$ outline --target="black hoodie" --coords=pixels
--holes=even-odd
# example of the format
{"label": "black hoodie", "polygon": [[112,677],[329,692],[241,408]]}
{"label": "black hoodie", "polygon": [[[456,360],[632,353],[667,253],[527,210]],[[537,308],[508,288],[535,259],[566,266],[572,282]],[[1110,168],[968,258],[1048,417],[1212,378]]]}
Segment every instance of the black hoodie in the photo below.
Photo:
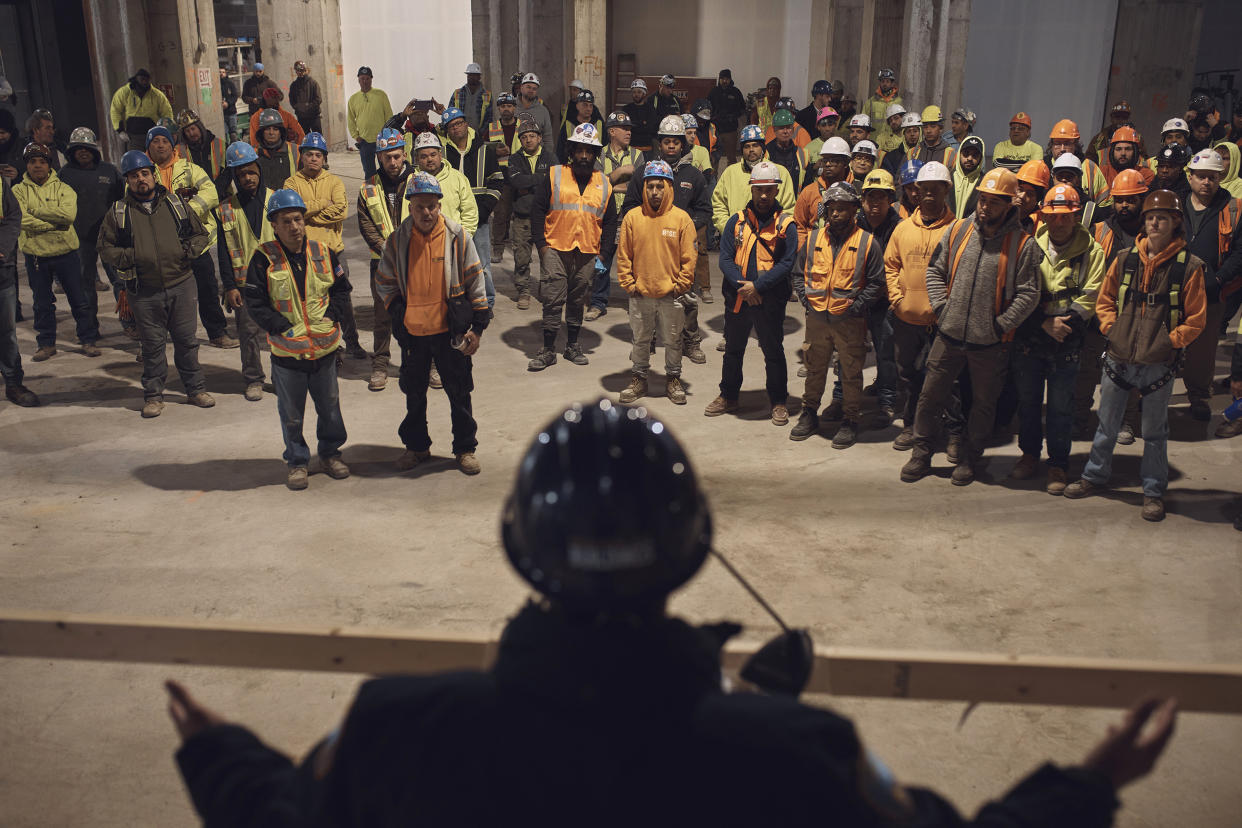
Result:
{"label": "black hoodie", "polygon": [[74,226],[79,238],[93,241],[97,236],[105,214],[114,202],[122,198],[124,193],[124,182],[115,166],[102,160],[99,151],[91,149],[95,162],[89,167],[79,166],[74,157],[75,149],[67,153],[67,162],[57,175],[73,189],[77,197],[77,213]]}

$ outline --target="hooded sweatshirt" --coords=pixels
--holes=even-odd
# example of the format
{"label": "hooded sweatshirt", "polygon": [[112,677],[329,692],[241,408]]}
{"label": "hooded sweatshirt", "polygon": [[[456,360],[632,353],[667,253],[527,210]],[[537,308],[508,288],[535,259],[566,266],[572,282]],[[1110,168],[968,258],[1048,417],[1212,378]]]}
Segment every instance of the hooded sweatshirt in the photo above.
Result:
{"label": "hooded sweatshirt", "polygon": [[1239,177],[1240,163],[1242,163],[1242,149],[1237,144],[1230,142],[1223,142],[1217,145],[1215,149],[1224,149],[1230,156],[1220,183],[1221,188],[1226,189],[1233,197],[1242,197],[1242,181]]}
{"label": "hooded sweatshirt", "polygon": [[[723,232],[726,223],[752,200],[749,182],[751,167],[747,162],[741,160],[725,169],[711,194],[712,214],[712,222],[718,232]],[[777,202],[781,210],[787,212],[792,211],[795,206],[798,192],[785,166],[777,165],[780,176],[780,184],[778,190]]]}
{"label": "hooded sweatshirt", "polygon": [[952,186],[949,196],[949,204],[957,218],[965,218],[973,213],[977,200],[976,188],[984,173],[986,156],[986,146],[982,139],[972,135],[965,139],[963,146],[977,144],[980,151],[980,162],[973,172],[968,174],[963,171],[960,150],[956,155],[952,172]]}
{"label": "hooded sweatshirt", "polygon": [[946,209],[936,221],[927,222],[920,208],[909,219],[899,222],[889,239],[884,256],[884,261],[888,295],[895,317],[911,325],[925,326],[935,324],[936,318],[928,299],[926,274],[928,263],[937,250],[945,230],[954,218],[952,212]]}
{"label": "hooded sweatshirt", "polygon": [[1061,250],[1053,246],[1047,224],[1041,224],[1036,231],[1035,240],[1045,255],[1039,265],[1041,297],[1039,305],[1022,325],[1022,337],[1056,349],[1056,343],[1041,327],[1045,318],[1069,316],[1069,324],[1080,334],[1094,315],[1099,291],[1105,275],[1107,255],[1086,229],[1077,223],[1070,241]]}
{"label": "hooded sweatshirt", "polygon": [[21,231],[19,238],[19,247],[25,255],[48,257],[62,255],[78,249],[79,241],[73,225],[77,211],[77,198],[73,189],[61,180],[53,170],[42,184],[36,184],[27,173],[12,190],[22,210]]}
{"label": "hooded sweatshirt", "polygon": [[629,210],[622,220],[617,251],[618,283],[625,292],[655,298],[682,294],[692,287],[697,262],[696,231],[693,221],[685,210],[674,205],[672,186],[663,180],[664,197],[658,210],[652,207],[644,186],[642,209]]}
{"label": "hooded sweatshirt", "polygon": [[114,165],[100,160],[100,152],[91,150],[94,156],[93,166],[86,167],[79,165],[74,158],[74,152],[70,153],[66,164],[59,173],[60,178],[74,190],[77,196],[78,211],[74,224],[80,240],[89,240],[93,243],[98,234],[104,215],[112,204],[124,195],[124,181]]}
{"label": "hooded sweatshirt", "polygon": [[305,216],[307,237],[327,246],[329,250],[340,254],[344,248],[342,236],[343,225],[348,213],[348,203],[342,178],[322,169],[316,177],[311,178],[300,168],[284,184],[285,188],[293,190],[301,196],[307,208]]}

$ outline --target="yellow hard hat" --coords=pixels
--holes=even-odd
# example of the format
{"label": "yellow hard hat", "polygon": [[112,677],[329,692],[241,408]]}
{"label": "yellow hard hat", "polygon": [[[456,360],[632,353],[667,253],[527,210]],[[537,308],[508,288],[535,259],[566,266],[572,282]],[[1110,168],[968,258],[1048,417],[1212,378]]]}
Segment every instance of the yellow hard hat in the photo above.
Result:
{"label": "yellow hard hat", "polygon": [[937,123],[943,120],[940,107],[935,105],[929,105],[922,110],[921,119],[924,125]]}
{"label": "yellow hard hat", "polygon": [[863,192],[873,189],[885,190],[889,192],[895,192],[894,180],[891,174],[887,170],[877,169],[869,173],[864,180],[862,188]]}

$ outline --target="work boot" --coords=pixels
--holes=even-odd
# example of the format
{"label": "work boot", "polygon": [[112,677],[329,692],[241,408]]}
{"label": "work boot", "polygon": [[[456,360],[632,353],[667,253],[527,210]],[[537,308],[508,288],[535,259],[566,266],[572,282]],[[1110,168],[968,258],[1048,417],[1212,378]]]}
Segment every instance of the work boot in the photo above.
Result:
{"label": "work boot", "polygon": [[1068,485],[1063,492],[1064,497],[1071,499],[1079,499],[1097,493],[1102,487],[1095,484],[1085,478],[1080,479]]}
{"label": "work boot", "polygon": [[146,399],[140,415],[144,418],[154,418],[160,416],[164,408],[164,403],[162,399],[154,397]]}
{"label": "work boot", "polygon": [[789,420],[789,413],[786,405],[781,404],[777,404],[772,406],[770,417],[771,421],[774,426],[782,427],[788,424]]}
{"label": "work boot", "polygon": [[412,469],[420,463],[430,458],[430,450],[417,451],[406,449],[395,462],[396,469],[400,471],[407,471]]}
{"label": "work boot", "polygon": [[36,394],[21,384],[6,384],[5,395],[8,400],[22,407],[37,407],[42,404]]}
{"label": "work boot", "polygon": [[604,315],[604,311],[596,306],[592,306],[587,309],[584,317],[585,321],[589,322],[594,321]]}
{"label": "work boot", "polygon": [[710,287],[702,287],[698,292],[698,294],[700,301],[706,304],[710,304],[714,302],[714,299]]}
{"label": "work boot", "polygon": [[429,372],[428,386],[433,389],[441,389],[443,386],[439,371],[434,367],[432,367]]}
{"label": "work boot", "polygon": [[209,339],[209,344],[216,348],[229,349],[238,348],[240,344],[238,340],[225,333],[217,337]]}
{"label": "work boot", "polygon": [[718,396],[708,404],[704,411],[704,415],[710,417],[718,416],[736,411],[738,407],[738,400],[728,400],[722,396]]}
{"label": "work boot", "polygon": [[1063,468],[1049,466],[1047,476],[1046,492],[1051,495],[1058,496],[1063,495],[1067,486],[1066,472]]}
{"label": "work boot", "polygon": [[504,252],[504,248],[503,244],[495,246],[491,252],[490,259],[492,264],[499,264],[502,260]]}
{"label": "work boot", "polygon": [[1217,438],[1227,438],[1236,436],[1242,433],[1242,417],[1231,421],[1223,421],[1217,428],[1214,433]]}
{"label": "work boot", "polygon": [[531,295],[525,291],[519,294],[517,301],[517,308],[520,310],[528,310],[531,304]]}
{"label": "work boot", "polygon": [[38,362],[45,361],[58,353],[55,346],[44,346],[37,349],[37,350],[32,357],[32,362]]}
{"label": "work boot", "polygon": [[878,382],[874,382],[864,388],[864,396],[878,396]]}
{"label": "work boot", "polygon": [[1161,522],[1165,517],[1165,509],[1162,498],[1145,496],[1142,509],[1141,515],[1143,519],[1152,522]]}
{"label": "work boot", "polygon": [[463,473],[467,475],[475,475],[481,472],[481,466],[473,451],[460,453],[457,457],[458,466]]}
{"label": "work boot", "polygon": [[844,420],[844,414],[843,401],[839,400],[833,400],[827,408],[822,412],[822,419],[834,422]]}
{"label": "work boot", "polygon": [[892,404],[886,403],[881,403],[879,409],[883,422],[883,427],[886,427],[890,425],[895,421],[896,413],[895,408]]}
{"label": "work boot", "polygon": [[350,471],[348,467],[341,459],[340,455],[335,455],[330,457],[325,458],[321,456],[320,461],[322,471],[332,478],[338,480],[350,477]]}
{"label": "work boot", "polygon": [[723,353],[726,349],[726,344],[723,338],[718,341],[716,346],[716,350]]}
{"label": "work boot", "polygon": [[286,483],[287,488],[291,490],[305,490],[308,486],[308,468],[305,466],[294,466],[289,468]]}
{"label": "work boot", "polygon": [[363,349],[359,342],[356,341],[346,346],[346,355],[351,358],[358,359],[366,359],[370,356],[365,349]]}
{"label": "work boot", "polygon": [[893,440],[892,446],[894,450],[903,451],[907,451],[912,449],[914,445],[914,440],[912,428],[910,426],[902,427],[901,433]]}
{"label": "work boot", "polygon": [[842,422],[832,440],[831,444],[834,449],[845,449],[854,445],[857,439],[857,428],[856,423],[852,420],[847,419]]}
{"label": "work boot", "polygon": [[620,394],[619,401],[624,404],[629,404],[644,396],[648,393],[648,385],[646,377],[634,374],[626,388]]}
{"label": "work boot", "polygon": [[260,382],[248,383],[244,393],[244,398],[248,401],[258,401],[262,399],[263,395],[263,384]]}
{"label": "work boot", "polygon": [[801,378],[807,377],[809,373],[806,364],[800,364],[797,372],[797,376]]}
{"label": "work boot", "polygon": [[1208,402],[1204,400],[1197,399],[1190,402],[1189,411],[1191,417],[1196,420],[1205,422],[1210,421],[1212,415],[1211,408]]}
{"label": "work boot", "polygon": [[373,370],[368,383],[368,389],[372,391],[382,391],[386,386],[388,377],[386,371],[382,370]]}
{"label": "work boot", "polygon": [[909,460],[904,464],[900,472],[900,479],[904,482],[916,482],[931,472],[931,454],[916,449]]}
{"label": "work boot", "polygon": [[699,342],[695,341],[687,344],[683,349],[683,356],[694,364],[704,364],[707,360],[706,356],[701,347]]}
{"label": "work boot", "polygon": [[676,405],[683,405],[687,403],[686,392],[683,383],[679,377],[668,377],[666,385],[666,393],[669,400]]}
{"label": "work boot", "polygon": [[946,457],[950,463],[956,465],[961,461],[963,439],[961,434],[950,434],[947,440],[946,449]]}
{"label": "work boot", "polygon": [[1116,441],[1117,445],[1132,445],[1137,441],[1131,424],[1123,423],[1119,429]]}
{"label": "work boot", "polygon": [[1037,456],[1027,454],[1023,454],[1010,473],[1009,477],[1014,480],[1025,480],[1033,478],[1038,470],[1039,460]]}
{"label": "work boot", "polygon": [[973,482],[975,475],[973,464],[968,460],[964,459],[955,466],[950,478],[952,484],[958,486],[965,486]]}
{"label": "work boot", "polygon": [[95,285],[95,291],[101,293],[108,292],[111,290],[111,286],[107,283],[101,279],[97,279]]}
{"label": "work boot", "polygon": [[548,347],[543,347],[528,363],[528,371],[540,371],[556,363],[557,357],[554,351]]}
{"label": "work boot", "polygon": [[814,434],[818,432],[820,423],[819,418],[813,409],[804,407],[797,422],[791,430],[789,436],[792,441],[804,441]]}
{"label": "work boot", "polygon": [[197,407],[204,408],[210,408],[215,406],[215,400],[210,394],[204,391],[200,391],[189,395],[187,398],[188,403]]}
{"label": "work boot", "polygon": [[565,359],[576,365],[583,366],[589,364],[589,360],[583,353],[580,347],[577,343],[567,345],[563,355]]}
{"label": "work boot", "polygon": [[89,343],[84,343],[81,347],[83,355],[92,358],[98,357],[102,355],[101,349],[93,342]]}

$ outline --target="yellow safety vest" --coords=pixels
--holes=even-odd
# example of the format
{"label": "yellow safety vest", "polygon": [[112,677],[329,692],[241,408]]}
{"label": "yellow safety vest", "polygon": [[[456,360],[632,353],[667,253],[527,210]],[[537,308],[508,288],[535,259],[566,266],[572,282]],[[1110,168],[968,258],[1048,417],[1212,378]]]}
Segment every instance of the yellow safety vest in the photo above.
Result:
{"label": "yellow safety vest", "polygon": [[329,304],[329,292],[335,281],[329,250],[319,242],[308,240],[306,246],[305,296],[299,293],[291,265],[279,241],[264,242],[260,247],[270,262],[267,274],[268,292],[274,309],[290,322],[290,330],[283,334],[267,334],[272,355],[313,361],[331,353],[341,346],[341,333],[339,327],[325,315]]}
{"label": "yellow safety vest", "polygon": [[[382,186],[373,183],[363,184],[361,192],[369,215],[374,223],[380,228],[382,236],[385,240],[393,233],[395,228],[387,204],[387,198]],[[402,203],[401,212],[401,223],[409,214],[410,199],[401,198]],[[377,260],[381,258],[381,254],[372,251],[371,258]]]}
{"label": "yellow safety vest", "polygon": [[572,174],[562,175],[568,168],[564,165],[557,165],[549,170],[551,185],[551,204],[545,220],[545,240],[554,249],[565,253],[576,248],[582,253],[599,254],[603,220],[611,193],[611,185],[599,170],[594,171],[590,181],[583,191],[579,193],[577,181]]}
{"label": "yellow safety vest", "polygon": [[262,225],[260,235],[256,238],[248,220],[241,207],[237,196],[233,195],[219,206],[220,228],[226,243],[234,273],[234,280],[239,288],[244,286],[250,260],[261,244],[275,240],[274,230],[266,217],[268,200],[274,192],[270,189],[265,188]]}
{"label": "yellow safety vest", "polygon": [[[488,141],[497,143],[504,144],[504,129],[499,120],[495,120],[487,125],[488,135]],[[516,154],[521,148],[521,143],[517,131],[517,123],[515,119],[514,134],[513,139],[509,148],[511,154]],[[509,156],[496,159],[502,168],[508,166]]]}

